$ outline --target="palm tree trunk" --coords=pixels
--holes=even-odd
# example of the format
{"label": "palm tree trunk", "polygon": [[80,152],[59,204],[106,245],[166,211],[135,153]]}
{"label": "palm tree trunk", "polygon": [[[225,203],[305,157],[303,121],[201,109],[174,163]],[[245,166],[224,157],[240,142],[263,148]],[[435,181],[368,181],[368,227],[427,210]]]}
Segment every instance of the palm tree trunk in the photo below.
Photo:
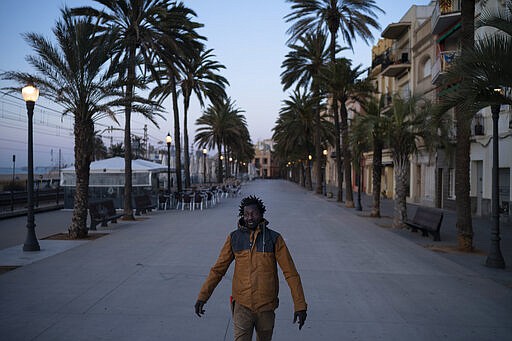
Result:
{"label": "palm tree trunk", "polygon": [[348,116],[345,104],[346,98],[340,99],[341,105],[341,144],[341,148],[343,152],[343,159],[344,171],[346,190],[346,207],[350,208],[354,207],[353,193],[352,182],[351,159],[351,155],[349,147],[348,134]]}
{"label": "palm tree trunk", "polygon": [[320,115],[320,100],[317,88],[314,92],[314,96],[317,104],[315,110],[315,151],[316,161],[315,165],[316,177],[316,188],[315,192],[318,194],[322,194],[322,174],[321,161],[322,149],[321,144]]}
{"label": "palm tree trunk", "polygon": [[184,121],[183,125],[184,141],[184,162],[185,184],[185,188],[190,188],[191,184],[190,171],[190,160],[189,149],[188,126],[188,111],[190,99],[190,94],[183,93],[184,99]]}
{"label": "palm tree trunk", "polygon": [[306,188],[311,191],[313,190],[312,185],[311,162],[309,159],[306,164]]}
{"label": "palm tree trunk", "polygon": [[[343,178],[342,163],[341,149],[340,132],[340,127],[338,105],[338,99],[335,91],[332,95],[332,104],[334,121],[335,129],[335,144],[336,158],[337,180],[337,202],[343,202],[342,195]],[[336,58],[336,37],[337,27],[332,27],[334,28],[330,28],[330,54],[331,62],[335,64]]]}
{"label": "palm tree trunk", "polygon": [[[471,120],[467,116],[461,107],[455,107],[456,131],[457,131],[456,138],[457,146],[456,151],[455,186],[457,219],[456,223],[458,234],[458,246],[460,250],[469,252],[473,250],[473,232],[471,214],[470,183],[470,151],[471,145],[470,138],[471,134],[470,129]],[[474,28],[475,0],[466,0],[461,2],[461,19],[462,23],[461,44],[461,50],[462,54],[474,48]]]}
{"label": "palm tree trunk", "polygon": [[409,176],[409,163],[407,155],[401,155],[394,157],[395,173],[395,186],[396,190],[395,207],[395,215],[393,223],[393,226],[397,228],[403,228],[405,223],[404,222],[407,218],[406,195],[407,197],[407,183]]}
{"label": "palm tree trunk", "polygon": [[129,100],[125,107],[125,130],[124,134],[125,154],[125,175],[124,198],[124,220],[134,220],[132,205],[132,156],[131,133],[131,109],[134,90],[135,78],[135,49],[134,47],[129,50],[129,65],[127,73],[126,98]]}
{"label": "palm tree trunk", "polygon": [[91,158],[92,152],[91,148],[94,135],[94,124],[92,120],[88,120],[85,122],[80,122],[80,120],[75,120],[74,132],[75,136],[75,145],[74,150],[75,156],[76,190],[74,198],[74,206],[72,218],[68,231],[70,238],[75,239],[84,238],[88,235],[87,220],[87,216],[89,192],[89,179]]}
{"label": "palm tree trunk", "polygon": [[380,207],[381,187],[382,165],[382,142],[377,138],[379,137],[374,136],[374,141],[373,158],[372,162],[373,166],[372,172],[373,180],[373,205],[371,215],[373,217],[380,217]]}
{"label": "palm tree trunk", "polygon": [[181,161],[181,147],[180,126],[179,117],[178,102],[176,84],[176,79],[174,73],[173,73],[170,78],[171,87],[172,91],[173,111],[174,119],[175,147],[175,163],[177,186],[177,191],[182,193],[182,186]]}

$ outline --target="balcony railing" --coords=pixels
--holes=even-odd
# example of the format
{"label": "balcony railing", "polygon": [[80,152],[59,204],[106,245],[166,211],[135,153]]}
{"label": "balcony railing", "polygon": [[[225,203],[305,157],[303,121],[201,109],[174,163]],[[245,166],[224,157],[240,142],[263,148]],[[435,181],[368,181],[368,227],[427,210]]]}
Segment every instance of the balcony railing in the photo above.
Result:
{"label": "balcony railing", "polygon": [[461,0],[438,0],[434,9],[432,16],[432,34],[436,35],[443,32],[460,20],[461,12]]}
{"label": "balcony railing", "polygon": [[389,77],[396,77],[404,71],[410,69],[411,65],[410,60],[410,54],[408,49],[401,49],[396,51],[388,50],[382,62],[382,75]]}
{"label": "balcony railing", "polygon": [[440,53],[432,67],[432,83],[435,84],[440,83],[442,77],[449,69],[453,63],[455,59],[459,56],[460,52],[456,50],[451,51],[444,51]]}

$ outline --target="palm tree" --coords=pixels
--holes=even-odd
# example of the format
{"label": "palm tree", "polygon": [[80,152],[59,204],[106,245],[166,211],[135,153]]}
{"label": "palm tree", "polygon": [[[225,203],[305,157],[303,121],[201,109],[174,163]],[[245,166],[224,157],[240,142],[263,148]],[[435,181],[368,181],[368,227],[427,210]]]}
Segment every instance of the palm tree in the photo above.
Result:
{"label": "palm tree", "polygon": [[350,98],[366,98],[368,94],[372,92],[373,88],[369,80],[360,81],[359,78],[367,71],[359,65],[353,69],[350,60],[343,58],[338,58],[334,63],[330,62],[322,72],[321,77],[326,91],[332,94],[340,102],[341,134],[341,142],[344,170],[341,172],[341,165],[338,166],[338,183],[342,183],[343,174],[346,186],[346,207],[354,207],[352,184],[351,163],[352,160],[350,151],[349,136],[348,113],[346,103]]}
{"label": "palm tree", "polygon": [[[181,170],[181,138],[178,99],[178,87],[179,83],[183,77],[186,61],[196,55],[203,49],[203,44],[199,41],[205,38],[198,35],[195,30],[203,26],[202,24],[192,21],[191,17],[196,16],[195,12],[184,6],[182,3],[174,4],[166,13],[167,20],[162,25],[162,29],[165,34],[158,43],[158,47],[156,51],[157,61],[156,66],[157,72],[153,75],[158,85],[150,92],[150,98],[158,96],[161,102],[171,95],[174,126],[174,131],[177,189],[181,193],[183,184]],[[188,155],[188,144],[185,144],[185,151]]]}
{"label": "palm tree", "polygon": [[93,143],[93,161],[105,159],[107,157],[108,153],[107,148],[104,143],[102,139],[98,134],[100,132],[96,131],[95,130],[95,135]]}
{"label": "palm tree", "polygon": [[382,117],[383,121],[384,135],[386,141],[391,151],[394,167],[396,189],[394,226],[400,228],[404,226],[404,222],[407,218],[406,201],[408,191],[409,169],[409,157],[418,152],[419,148],[429,151],[433,151],[440,141],[439,130],[444,124],[440,117],[431,113],[430,104],[427,100],[414,97],[415,96],[405,99],[395,96],[393,99],[393,104],[390,110]]}
{"label": "palm tree", "polygon": [[196,125],[198,125],[197,133],[195,137],[195,141],[200,148],[207,147],[211,149],[217,148],[218,152],[218,166],[217,183],[223,183],[223,173],[221,155],[222,157],[222,148],[228,139],[233,140],[233,136],[240,137],[245,130],[240,128],[246,125],[245,117],[240,114],[244,111],[237,107],[235,102],[230,99],[232,98],[227,97],[220,101],[215,101],[207,107],[203,115],[196,120]]}
{"label": "palm tree", "polygon": [[[321,140],[331,144],[334,139],[334,131],[327,115],[321,117],[320,125],[316,127],[316,121],[314,118],[317,104],[317,100],[310,93],[303,93],[299,90],[295,90],[288,99],[284,101],[275,125],[273,128],[273,139],[275,142],[275,153],[278,158],[282,160],[299,160],[300,168],[304,167],[305,177],[301,177],[301,184],[311,190],[311,175],[309,155],[311,155],[314,148],[314,132],[319,130]],[[300,174],[304,173],[301,168]]]}
{"label": "palm tree", "polygon": [[89,6],[72,9],[72,13],[79,16],[89,16],[97,19],[103,26],[106,33],[115,35],[117,43],[115,50],[116,54],[111,63],[123,67],[119,74],[126,78],[124,87],[125,109],[124,107],[125,120],[124,135],[125,157],[124,217],[124,219],[133,220],[132,199],[132,168],[131,161],[132,157],[131,138],[131,115],[134,110],[135,94],[136,87],[143,87],[145,82],[141,82],[142,78],[137,77],[137,66],[148,67],[151,71],[153,63],[152,56],[157,47],[157,42],[163,39],[164,34],[161,30],[162,22],[166,17],[167,10],[172,2],[168,0],[94,0],[104,7],[100,10]]}
{"label": "palm tree", "polygon": [[383,125],[381,112],[383,107],[383,103],[382,99],[379,101],[372,97],[363,104],[365,114],[361,116],[358,116],[361,121],[361,127],[366,133],[366,138],[368,138],[372,148],[372,189],[373,202],[371,216],[374,217],[380,217],[381,178],[382,174],[382,153],[384,145],[383,136]]}
{"label": "palm tree", "polygon": [[[336,61],[337,37],[338,32],[341,34],[343,39],[350,49],[353,47],[352,41],[358,36],[368,44],[373,38],[370,28],[380,29],[380,25],[376,22],[377,12],[384,12],[376,5],[376,1],[372,0],[363,1],[357,0],[286,0],[291,3],[292,12],[286,16],[288,22],[295,21],[288,31],[291,35],[290,41],[296,41],[307,32],[313,32],[319,29],[329,33],[330,37],[330,58],[332,63]],[[337,133],[335,149],[336,151],[336,161],[338,173],[338,189],[337,200],[342,201],[341,147],[339,134],[340,130],[338,103],[339,100],[333,93],[332,106],[335,128]]]}
{"label": "palm tree", "polygon": [[213,49],[206,50],[202,49],[196,53],[185,58],[183,65],[183,77],[180,82],[181,91],[183,95],[183,114],[184,154],[185,186],[190,188],[190,160],[188,147],[189,143],[187,122],[189,105],[192,94],[195,94],[201,107],[205,106],[204,99],[206,98],[212,101],[226,96],[225,91],[225,86],[230,84],[226,79],[217,72],[225,68],[225,66],[214,60]]}
{"label": "palm tree", "polygon": [[108,153],[110,157],[120,157],[124,156],[125,150],[122,143],[120,142],[121,143],[114,144],[109,147],[109,149]]}
{"label": "palm tree", "polygon": [[[474,33],[475,29],[475,5],[478,0],[461,1],[461,47],[460,62],[455,61],[458,67],[452,69],[460,71],[469,70],[468,74],[463,73],[453,74],[448,80],[453,83],[462,83],[457,91],[441,101],[445,103],[452,103],[451,107],[455,107],[456,133],[455,170],[455,186],[458,240],[458,246],[460,250],[469,252],[473,250],[473,232],[471,212],[470,183],[471,116],[483,105],[490,104],[488,100],[475,99],[475,96],[481,97],[487,87],[499,84],[506,84],[510,73],[507,74],[505,69],[510,65],[510,52],[506,45],[510,46],[510,41],[503,40],[504,37],[486,38],[475,47]],[[484,12],[478,26],[488,25],[502,30],[509,35],[512,33],[510,27],[510,16],[506,11],[498,12]],[[507,0],[506,5],[509,13],[512,8],[511,2]],[[503,98],[495,99],[491,93],[491,101],[503,102]],[[496,67],[504,72],[500,73],[496,72]],[[472,98],[477,103],[468,103]],[[460,105],[453,101],[459,99]],[[492,51],[492,47],[500,49]],[[483,97],[489,97],[487,92]],[[491,70],[491,74],[486,73]]]}
{"label": "palm tree", "polygon": [[95,137],[94,122],[107,116],[116,120],[110,108],[120,102],[107,102],[112,96],[120,95],[116,90],[119,86],[112,77],[112,73],[107,70],[106,66],[111,56],[115,41],[109,36],[99,36],[100,31],[91,18],[74,18],[68,8],[61,10],[62,16],[53,30],[55,36],[56,44],[40,35],[35,33],[26,34],[24,38],[36,54],[27,57],[28,61],[34,68],[39,75],[34,75],[18,72],[8,72],[1,75],[5,79],[15,80],[21,84],[32,82],[41,87],[41,93],[62,106],[64,115],[72,115],[74,119],[76,188],[72,221],[69,227],[69,234],[73,239],[86,237],[88,233],[87,220],[90,165],[93,158],[93,149]]}
{"label": "palm tree", "polygon": [[[285,69],[281,74],[281,81],[283,85],[283,90],[287,90],[294,84],[296,84],[296,89],[302,88],[311,90],[316,101],[315,114],[315,125],[320,127],[320,86],[319,77],[321,69],[325,64],[328,57],[329,52],[326,47],[327,38],[324,33],[318,31],[314,33],[306,33],[305,36],[299,38],[301,45],[293,44],[288,46],[292,49],[286,56],[284,61],[281,67]],[[318,129],[314,131],[315,136],[314,140],[316,161],[316,194],[322,193],[322,177],[320,157],[322,150],[321,139],[320,137],[321,131]]]}

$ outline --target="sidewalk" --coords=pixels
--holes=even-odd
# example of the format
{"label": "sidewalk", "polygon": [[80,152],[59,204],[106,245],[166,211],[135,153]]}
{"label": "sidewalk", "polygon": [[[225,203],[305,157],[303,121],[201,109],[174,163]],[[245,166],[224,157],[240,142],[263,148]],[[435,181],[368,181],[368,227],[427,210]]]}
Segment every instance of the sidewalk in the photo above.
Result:
{"label": "sidewalk", "polygon": [[[499,270],[466,264],[479,263],[481,255],[462,255],[477,261],[458,261],[419,245],[418,241],[432,243],[419,235],[376,225],[386,225],[386,218],[379,220],[360,216],[353,210],[304,190],[295,184],[279,180],[260,180],[243,186],[243,195],[254,194],[261,196],[267,208],[266,218],[272,223],[269,227],[281,232],[291,251],[302,279],[308,305],[308,318],[301,332],[292,324],[293,310],[288,287],[281,276],[280,306],[276,313],[275,340],[506,340],[512,338],[512,290],[506,283],[512,283],[510,270]],[[233,270],[232,266],[206,306],[206,316],[200,319],[192,312],[198,291],[229,232],[235,228],[239,198],[223,200],[217,207],[200,211],[157,211],[134,222],[120,222],[107,236],[81,244],[0,275],[0,329],[2,337],[9,340],[163,340],[232,340],[232,329],[228,304]],[[58,220],[64,212],[49,212],[44,215],[56,215],[52,221],[66,229],[70,221]],[[441,232],[443,242],[450,243],[450,238],[443,225]],[[7,248],[0,251],[0,265],[9,265],[2,262]],[[38,215],[39,227],[43,230],[43,218]],[[506,258],[507,265],[512,267],[512,259]]]}

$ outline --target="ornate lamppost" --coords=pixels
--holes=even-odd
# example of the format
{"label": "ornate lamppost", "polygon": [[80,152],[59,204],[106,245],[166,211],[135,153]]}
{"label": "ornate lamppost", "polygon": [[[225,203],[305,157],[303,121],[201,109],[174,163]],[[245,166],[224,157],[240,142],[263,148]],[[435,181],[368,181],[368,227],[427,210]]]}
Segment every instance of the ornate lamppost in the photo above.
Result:
{"label": "ornate lamppost", "polygon": [[25,242],[23,246],[23,251],[40,251],[40,247],[35,232],[34,209],[34,181],[33,148],[33,115],[35,104],[39,96],[39,90],[34,85],[30,84],[22,88],[22,96],[26,103],[28,118],[28,177],[27,186],[28,198],[27,221],[27,233]]}
{"label": "ornate lamppost", "polygon": [[[494,268],[505,268],[505,262],[500,249],[500,235],[499,200],[499,142],[498,125],[500,108],[501,104],[493,104],[491,107],[493,126],[493,157],[492,180],[492,216],[493,224],[491,230],[491,241],[490,248],[486,262],[486,266]],[[496,95],[500,96],[502,92],[501,88],[492,89]]]}
{"label": "ornate lamppost", "polygon": [[172,141],[172,138],[169,131],[166,137],[167,151],[167,192],[169,200],[170,200],[171,192],[171,185],[170,166],[170,149]]}
{"label": "ornate lamppost", "polygon": [[328,152],[325,148],[322,152],[323,156],[323,161],[324,169],[322,174],[323,178],[322,194],[325,195],[326,195],[326,191],[327,173],[327,156]]}
{"label": "ornate lamppost", "polygon": [[207,183],[206,182],[206,155],[208,151],[204,148],[202,151],[203,155],[203,184]]}

